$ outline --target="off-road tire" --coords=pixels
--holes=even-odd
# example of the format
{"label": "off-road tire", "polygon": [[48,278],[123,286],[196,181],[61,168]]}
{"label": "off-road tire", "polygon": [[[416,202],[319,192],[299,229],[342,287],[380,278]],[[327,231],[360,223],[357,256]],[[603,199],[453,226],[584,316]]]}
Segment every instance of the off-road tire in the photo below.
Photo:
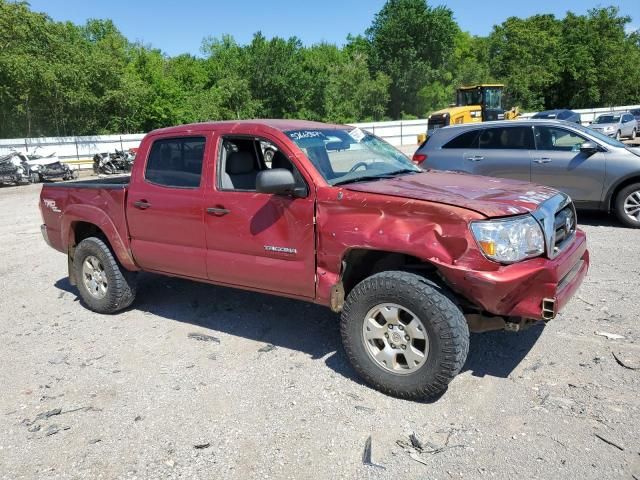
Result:
{"label": "off-road tire", "polygon": [[[83,302],[90,310],[104,314],[111,314],[127,308],[134,301],[136,293],[136,273],[128,271],[121,266],[104,240],[96,237],[90,237],[81,241],[76,247],[73,260],[73,266],[78,289]],[[97,257],[104,269],[107,279],[107,291],[104,298],[96,298],[88,291],[84,284],[82,266],[85,259],[91,255]]]}
{"label": "off-road tire", "polygon": [[618,192],[615,198],[614,211],[619,221],[628,227],[635,228],[640,228],[640,221],[635,221],[630,218],[625,211],[624,204],[627,197],[634,192],[640,192],[640,183],[635,183],[625,187]]}
{"label": "off-road tire", "polygon": [[[347,357],[358,374],[372,387],[384,393],[397,397],[408,399],[418,399],[433,398],[444,392],[451,381],[461,370],[467,357],[469,345],[469,332],[467,323],[461,311],[443,290],[429,280],[412,273],[397,271],[388,271],[379,273],[367,278],[354,287],[347,297],[341,316],[341,332],[343,344]],[[394,303],[408,309],[420,318],[428,335],[429,349],[426,362],[414,372],[402,376],[385,370],[374,361],[368,352],[363,335],[363,323],[367,314],[373,307],[386,303]]]}

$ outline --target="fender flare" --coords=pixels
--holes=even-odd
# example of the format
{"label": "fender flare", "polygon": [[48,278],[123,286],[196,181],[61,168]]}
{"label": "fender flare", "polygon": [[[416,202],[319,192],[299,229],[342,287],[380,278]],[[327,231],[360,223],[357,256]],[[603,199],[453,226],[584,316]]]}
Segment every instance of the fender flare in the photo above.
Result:
{"label": "fender flare", "polygon": [[73,232],[74,234],[73,224],[77,222],[83,222],[93,224],[102,231],[105,235],[118,260],[127,270],[136,271],[141,270],[135,262],[130,250],[128,241],[122,238],[111,218],[102,210],[94,206],[78,204],[74,204],[64,211],[61,220],[61,237],[65,250],[69,251],[74,242]]}

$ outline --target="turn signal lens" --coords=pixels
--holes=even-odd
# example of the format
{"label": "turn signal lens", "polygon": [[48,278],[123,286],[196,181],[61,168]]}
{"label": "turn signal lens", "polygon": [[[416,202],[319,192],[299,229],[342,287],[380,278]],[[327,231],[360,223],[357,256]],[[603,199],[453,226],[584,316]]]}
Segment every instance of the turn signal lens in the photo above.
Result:
{"label": "turn signal lens", "polygon": [[496,252],[496,245],[494,242],[490,241],[479,241],[479,244],[482,249],[486,255],[490,256],[494,256]]}

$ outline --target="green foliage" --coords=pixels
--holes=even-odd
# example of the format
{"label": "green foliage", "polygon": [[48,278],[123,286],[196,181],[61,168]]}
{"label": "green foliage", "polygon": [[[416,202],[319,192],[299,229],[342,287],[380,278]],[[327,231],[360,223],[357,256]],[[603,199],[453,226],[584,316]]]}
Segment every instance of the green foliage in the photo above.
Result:
{"label": "green foliage", "polygon": [[374,19],[373,23],[366,33],[370,44],[372,70],[386,73],[391,78],[389,114],[396,119],[403,112],[414,114],[421,113],[416,100],[418,92],[438,76],[439,70],[443,69],[449,56],[453,53],[455,40],[460,29],[454,21],[452,11],[446,7],[440,6],[433,8],[428,6],[424,0],[388,0]]}
{"label": "green foliage", "polygon": [[56,22],[44,14],[32,12],[27,2],[0,0],[0,137],[83,135],[138,132],[180,123],[257,117],[300,118],[344,123],[349,122],[421,117],[454,101],[457,86],[485,82],[505,82],[512,104],[528,110],[560,107],[579,108],[640,103],[640,33],[627,31],[630,20],[613,7],[593,9],[583,16],[569,12],[562,20],[550,15],[507,19],[483,39],[461,31],[447,7],[432,7],[423,0],[387,0],[364,35],[349,35],[343,47],[325,43],[304,46],[299,38],[267,38],[258,31],[247,45],[240,45],[229,35],[204,38],[200,56],[184,55],[169,57],[153,47],[128,41],[110,20],[92,19],[80,26],[67,22]]}
{"label": "green foliage", "polygon": [[525,109],[532,110],[561,107],[580,108],[634,104],[640,103],[640,51],[637,33],[625,33],[625,27],[631,22],[629,17],[620,16],[617,7],[591,9],[587,15],[576,15],[569,12],[564,19],[558,19],[551,15],[538,15],[525,19],[511,18],[495,28],[489,37],[489,64],[494,77],[505,82],[514,103]]}

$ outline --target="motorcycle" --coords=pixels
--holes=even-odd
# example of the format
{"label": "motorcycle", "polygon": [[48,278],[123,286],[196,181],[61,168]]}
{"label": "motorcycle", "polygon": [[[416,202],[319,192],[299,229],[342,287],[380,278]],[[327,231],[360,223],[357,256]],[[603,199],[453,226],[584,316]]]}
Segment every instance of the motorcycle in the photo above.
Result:
{"label": "motorcycle", "polygon": [[133,164],[133,160],[130,153],[116,149],[114,153],[105,152],[103,153],[97,153],[93,158],[93,169],[95,174],[110,175],[128,173],[130,172]]}
{"label": "motorcycle", "polygon": [[0,157],[0,183],[13,183],[17,185],[26,184],[30,183],[29,171],[29,167],[25,160],[14,152],[10,153],[10,154]]}

